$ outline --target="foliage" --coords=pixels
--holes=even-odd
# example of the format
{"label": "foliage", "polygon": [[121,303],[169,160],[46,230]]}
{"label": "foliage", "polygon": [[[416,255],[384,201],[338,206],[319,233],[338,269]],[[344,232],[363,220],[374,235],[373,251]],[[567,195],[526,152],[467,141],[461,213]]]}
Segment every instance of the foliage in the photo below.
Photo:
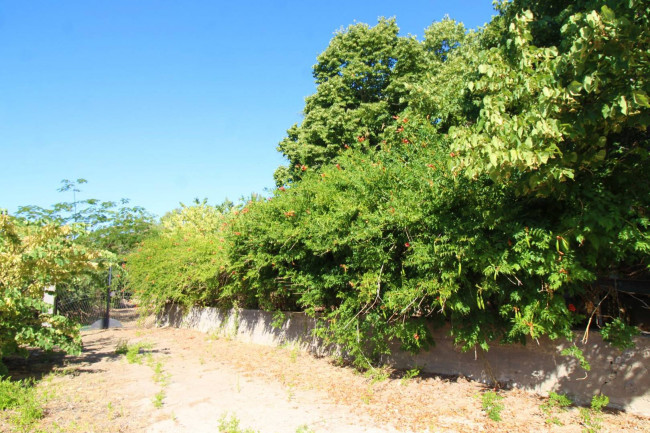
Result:
{"label": "foliage", "polygon": [[632,340],[634,336],[639,335],[640,332],[638,328],[626,325],[624,321],[620,318],[617,318],[605,324],[601,330],[601,334],[604,340],[609,342],[613,346],[622,350],[634,347],[634,343]]}
{"label": "foliage", "polygon": [[399,29],[394,19],[381,18],[375,27],[360,23],[338,31],[327,48],[318,58],[312,72],[317,86],[317,92],[306,99],[303,122],[289,129],[287,137],[277,147],[289,159],[289,165],[278,170],[275,176],[279,186],[289,181],[302,179],[303,171],[317,169],[336,157],[340,149],[348,146],[371,150],[380,147],[385,129],[391,122],[391,118],[406,108],[407,85],[415,81],[424,69],[424,47],[415,38],[398,36]]}
{"label": "foliage", "polygon": [[130,344],[125,340],[120,340],[116,346],[115,353],[117,354],[124,355],[128,362],[132,364],[141,364],[143,356],[141,352],[149,350],[152,348],[152,344],[145,342],[139,342]]}
{"label": "foliage", "polygon": [[42,298],[44,287],[60,284],[67,282],[84,271],[93,267],[93,261],[100,256],[96,251],[77,244],[74,239],[79,232],[79,227],[62,226],[52,223],[39,224],[25,223],[3,212],[0,216],[0,232],[2,236],[0,240],[0,285],[3,289],[14,288],[20,288],[27,295],[34,297]]}
{"label": "foliage", "polygon": [[[513,188],[519,198],[541,214],[554,215],[547,223],[552,225],[559,242],[558,254],[573,253],[581,266],[572,269],[563,267],[567,277],[577,283],[593,280],[595,273],[606,273],[643,263],[650,247],[645,210],[648,195],[648,149],[650,144],[647,128],[650,118],[646,61],[644,57],[650,43],[647,4],[643,2],[560,2],[566,9],[559,11],[555,5],[539,17],[525,7],[538,3],[521,1],[506,6],[503,35],[505,41],[500,46],[480,53],[479,77],[468,84],[468,90],[480,109],[478,117],[468,125],[455,128],[449,131],[457,150],[457,169],[470,177],[486,175],[495,181]],[[558,34],[544,38],[539,35],[542,22],[553,21]]]}
{"label": "foliage", "polygon": [[609,398],[604,395],[598,394],[593,396],[590,408],[581,408],[580,413],[582,419],[582,423],[584,427],[583,432],[586,433],[596,433],[600,431],[602,427],[602,411],[609,403]]}
{"label": "foliage", "polygon": [[0,375],[0,412],[10,411],[12,413],[7,417],[14,426],[22,431],[31,431],[31,426],[37,421],[42,418],[44,413],[42,401],[37,394],[32,382],[27,380],[19,381],[14,381],[9,378],[2,378]]}
{"label": "foliage", "polygon": [[201,305],[209,305],[217,302],[220,295],[219,290],[230,278],[227,272],[227,262],[224,229],[228,227],[229,216],[221,213],[216,208],[203,203],[192,206],[185,206],[164,216],[161,220],[160,229],[153,235],[145,239],[127,258],[126,266],[130,288],[137,296],[141,304],[159,310],[168,302],[174,302],[187,306],[196,304]]}
{"label": "foliage", "polygon": [[63,179],[59,192],[73,192],[73,202],[58,202],[50,208],[44,208],[37,206],[22,206],[17,213],[17,217],[31,222],[48,221],[60,226],[75,226],[78,230],[75,236],[77,242],[91,247],[95,249],[109,251],[118,256],[124,255],[128,252],[153,229],[154,217],[143,208],[138,206],[128,207],[129,199],[122,199],[118,202],[91,199],[77,200],[76,194],[80,192],[79,186],[88,182],[84,179],[78,179],[74,181]]}
{"label": "foliage", "polygon": [[4,213],[0,214],[0,357],[19,351],[22,347],[31,346],[49,350],[57,347],[70,353],[79,352],[81,345],[78,326],[63,317],[51,313],[51,306],[42,301],[46,287],[68,282],[81,272],[91,268],[98,253],[73,243],[74,229],[66,226],[26,224]]}
{"label": "foliage", "polygon": [[[318,91],[307,99],[303,123],[294,126],[279,147],[291,164],[275,173],[280,185],[266,201],[256,197],[237,209],[221,212],[198,203],[179,212],[208,212],[193,224],[183,217],[144,241],[128,261],[133,285],[145,300],[160,308],[166,301],[206,305],[232,305],[276,311],[303,310],[319,320],[315,334],[340,347],[361,366],[369,367],[398,342],[403,349],[415,351],[432,346],[430,327],[447,322],[456,341],[463,349],[488,348],[491,341],[524,343],[542,336],[572,338],[571,328],[595,311],[593,292],[586,289],[599,277],[647,269],[650,182],[648,166],[650,107],[648,100],[648,4],[599,0],[539,2],[522,0],[498,4],[500,15],[484,28],[469,32],[449,18],[426,29],[424,41],[399,36],[395,21],[382,19],[374,28],[359,23],[337,33],[313,69]],[[615,321],[604,330],[608,340],[618,341],[626,335]],[[566,352],[589,366],[575,346]]]}
{"label": "foliage", "polygon": [[240,421],[237,416],[233,414],[229,417],[227,413],[224,413],[220,418],[218,422],[218,431],[221,433],[257,433],[252,429],[242,429],[240,426]]}
{"label": "foliage", "polygon": [[562,425],[560,421],[557,416],[554,416],[554,412],[558,410],[564,411],[569,406],[573,405],[573,401],[570,398],[563,394],[559,394],[554,392],[550,392],[549,395],[548,400],[539,407],[547,417],[546,422],[548,424],[553,423],[551,424]]}
{"label": "foliage", "polygon": [[[371,154],[350,150],[339,156],[339,163],[324,167],[320,175],[307,174],[299,184],[278,191],[270,201],[254,203],[245,217],[234,221],[230,261],[238,276],[238,292],[251,293],[247,298],[256,300],[250,306],[271,309],[302,308],[321,320],[320,335],[342,345],[363,362],[389,350],[387,341],[396,337],[405,349],[417,350],[432,343],[424,318],[446,317],[452,324],[457,340],[468,348],[499,338],[512,341],[548,334],[554,337],[570,336],[570,328],[576,317],[570,313],[563,298],[553,293],[564,284],[553,237],[546,231],[528,228],[514,219],[518,208],[511,203],[512,194],[505,189],[454,176],[448,170],[447,142],[421,119],[407,117],[405,132],[397,132],[384,148]],[[539,278],[549,277],[548,290],[538,291]]]}
{"label": "foliage", "polygon": [[78,248],[84,248],[96,252],[93,261],[97,267],[75,273],[75,277],[56,284],[56,292],[59,303],[72,302],[77,299],[86,299],[104,291],[107,283],[108,269],[112,267],[112,286],[114,291],[125,291],[125,269],[117,267],[123,260],[125,254],[134,248],[136,244],[154,230],[154,217],[140,207],[128,207],[128,199],[122,199],[119,203],[94,199],[79,199],[80,186],[88,182],[84,179],[71,180],[63,179],[59,192],[72,193],[73,201],[57,203],[48,208],[36,206],[22,206],[14,217],[27,224],[69,227],[72,232],[69,238]]}
{"label": "foliage", "polygon": [[569,356],[575,358],[579,363],[582,369],[586,371],[590,371],[591,367],[590,363],[586,359],[582,350],[574,344],[571,346],[562,350],[561,355],[565,356]]}
{"label": "foliage", "polygon": [[487,391],[481,394],[482,407],[490,419],[494,421],[501,421],[501,412],[504,408],[504,404],[500,401],[504,398],[494,391]]}

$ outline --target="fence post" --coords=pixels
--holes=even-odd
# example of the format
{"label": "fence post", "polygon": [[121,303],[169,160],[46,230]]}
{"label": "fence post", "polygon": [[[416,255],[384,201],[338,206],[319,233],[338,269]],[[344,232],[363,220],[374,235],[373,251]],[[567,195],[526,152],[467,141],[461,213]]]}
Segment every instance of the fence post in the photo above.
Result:
{"label": "fence post", "polygon": [[44,290],[43,300],[46,304],[52,306],[48,309],[48,313],[53,314],[57,314],[56,307],[56,294],[55,296],[56,288],[53,284],[52,286],[45,287]]}
{"label": "fence post", "polygon": [[111,293],[112,271],[112,266],[109,266],[108,282],[106,294],[106,307],[105,314],[103,320],[102,329],[108,329],[110,320],[110,309]]}

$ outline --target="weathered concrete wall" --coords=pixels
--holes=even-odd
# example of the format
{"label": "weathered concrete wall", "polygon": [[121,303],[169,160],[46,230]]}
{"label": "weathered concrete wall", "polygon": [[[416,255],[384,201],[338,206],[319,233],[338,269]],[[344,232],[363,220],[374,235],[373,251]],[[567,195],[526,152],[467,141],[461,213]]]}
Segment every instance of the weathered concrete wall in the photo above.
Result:
{"label": "weathered concrete wall", "polygon": [[[497,381],[503,384],[536,392],[545,395],[552,391],[566,393],[579,403],[588,404],[593,396],[599,392],[610,397],[610,406],[650,417],[650,337],[636,337],[636,347],[622,352],[602,342],[599,334],[591,333],[588,344],[581,345],[592,371],[585,372],[575,359],[560,355],[561,350],[567,347],[569,343],[555,342],[546,339],[522,345],[495,345],[487,352],[462,352],[453,345],[453,339],[448,336],[448,328],[434,331],[435,347],[429,351],[414,355],[397,350],[383,361],[401,370],[417,366],[424,372],[445,375],[460,375],[486,383]],[[185,314],[180,309],[172,307],[159,319],[162,325],[195,329],[207,333],[217,333],[240,341],[270,346],[293,343],[304,349],[321,354],[327,351],[316,337],[310,334],[316,322],[301,313],[287,313],[285,322],[279,327],[272,326],[273,313],[255,310],[220,310],[213,308],[194,308]]]}

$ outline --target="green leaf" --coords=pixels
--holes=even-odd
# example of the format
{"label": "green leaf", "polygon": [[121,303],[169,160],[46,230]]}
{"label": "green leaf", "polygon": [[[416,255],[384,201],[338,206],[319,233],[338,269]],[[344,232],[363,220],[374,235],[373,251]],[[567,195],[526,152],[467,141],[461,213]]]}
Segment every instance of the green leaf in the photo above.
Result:
{"label": "green leaf", "polygon": [[579,94],[583,87],[581,83],[575,80],[571,82],[571,83],[567,88],[571,94],[575,96]]}
{"label": "green leaf", "polygon": [[601,109],[602,114],[605,119],[609,118],[611,114],[611,109],[607,104],[603,104],[602,108]]}
{"label": "green leaf", "polygon": [[610,22],[614,21],[616,17],[614,11],[607,6],[608,5],[603,5],[601,8],[601,14],[604,20]]}
{"label": "green leaf", "polygon": [[620,99],[619,100],[619,105],[621,109],[622,114],[627,115],[628,113],[628,103],[624,95],[621,95]]}
{"label": "green leaf", "polygon": [[636,104],[646,108],[650,107],[650,102],[648,96],[645,92],[638,90],[633,92],[633,99]]}

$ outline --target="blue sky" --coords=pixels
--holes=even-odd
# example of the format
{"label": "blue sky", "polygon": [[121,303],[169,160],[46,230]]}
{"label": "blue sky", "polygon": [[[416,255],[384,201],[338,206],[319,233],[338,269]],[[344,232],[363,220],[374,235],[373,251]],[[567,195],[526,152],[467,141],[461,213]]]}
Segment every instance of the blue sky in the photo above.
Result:
{"label": "blue sky", "polygon": [[300,121],[305,97],[315,91],[310,69],[337,29],[360,21],[374,25],[380,16],[395,17],[402,34],[422,36],[425,28],[447,14],[472,29],[489,21],[494,13],[491,0],[471,1],[232,1],[154,1],[144,0],[24,1],[0,0],[0,207],[15,213],[19,205],[47,206],[73,198],[57,191],[62,179],[86,178],[80,197],[114,201],[124,197],[160,216],[195,197],[217,204],[227,197],[233,200],[273,188],[273,170],[284,162],[276,147],[291,125]]}

